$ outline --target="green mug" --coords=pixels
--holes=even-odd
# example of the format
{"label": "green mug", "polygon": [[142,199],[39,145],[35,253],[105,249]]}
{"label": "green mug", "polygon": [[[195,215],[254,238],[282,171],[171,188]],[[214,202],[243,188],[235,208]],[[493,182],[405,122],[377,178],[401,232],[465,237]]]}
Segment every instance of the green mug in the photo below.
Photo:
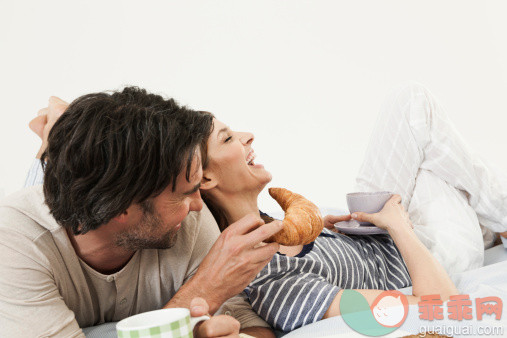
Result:
{"label": "green mug", "polygon": [[202,321],[210,319],[208,316],[194,317],[190,317],[190,311],[185,308],[169,308],[142,313],[124,319],[117,323],[116,328],[118,337],[123,338],[146,338],[150,337],[165,338],[182,338],[193,337],[193,330],[196,324]]}

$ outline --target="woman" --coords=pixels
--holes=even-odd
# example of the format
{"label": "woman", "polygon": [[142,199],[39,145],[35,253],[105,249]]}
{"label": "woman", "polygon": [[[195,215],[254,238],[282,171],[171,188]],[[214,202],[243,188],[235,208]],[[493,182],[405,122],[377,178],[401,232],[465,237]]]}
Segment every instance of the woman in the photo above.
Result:
{"label": "woman", "polygon": [[[325,229],[315,242],[305,246],[281,247],[280,251],[245,290],[254,310],[277,330],[289,331],[318,320],[340,314],[339,303],[343,289],[358,289],[371,304],[381,290],[402,288],[412,285],[413,295],[408,297],[409,303],[417,303],[422,295],[439,294],[444,301],[458,292],[445,270],[416,236],[405,208],[410,203],[418,176],[422,176],[422,170],[431,171],[432,177],[425,171],[426,189],[432,189],[438,181],[444,180],[453,186],[448,189],[461,189],[471,196],[469,203],[484,223],[497,231],[505,231],[507,212],[498,192],[475,189],[474,183],[494,179],[477,170],[478,166],[465,151],[447,118],[430,93],[420,85],[412,84],[397,90],[384,106],[357,181],[357,191],[389,190],[399,194],[392,197],[380,212],[375,214],[356,213],[352,215],[325,217],[326,228],[331,228],[335,222],[353,219],[367,221],[389,231],[389,235],[366,236],[347,236]],[[271,180],[271,175],[261,164],[255,164],[255,154],[252,149],[253,134],[234,132],[215,118],[213,132],[203,148],[203,176],[201,191],[203,198],[217,220],[222,231],[229,225],[249,213],[255,213],[268,220],[258,209],[257,200],[259,194]],[[477,236],[481,232],[477,223]]]}

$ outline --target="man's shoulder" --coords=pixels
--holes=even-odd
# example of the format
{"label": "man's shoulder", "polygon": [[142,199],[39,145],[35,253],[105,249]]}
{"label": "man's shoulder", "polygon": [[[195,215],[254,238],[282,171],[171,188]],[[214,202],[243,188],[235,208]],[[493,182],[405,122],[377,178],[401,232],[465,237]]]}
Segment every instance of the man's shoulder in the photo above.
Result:
{"label": "man's shoulder", "polygon": [[182,228],[184,228],[195,235],[198,231],[204,231],[218,237],[219,233],[218,225],[207,206],[203,202],[203,209],[197,212],[195,211],[190,212],[187,216],[183,221]]}
{"label": "man's shoulder", "polygon": [[0,232],[15,232],[26,236],[33,240],[45,232],[57,229],[59,226],[49,212],[48,208],[45,204],[42,189],[42,185],[26,188],[5,197],[0,200]]}
{"label": "man's shoulder", "polygon": [[194,224],[198,225],[199,223],[206,222],[217,224],[211,213],[209,209],[206,205],[207,204],[203,203],[203,208],[199,211],[191,211],[184,220],[183,222],[189,224]]}

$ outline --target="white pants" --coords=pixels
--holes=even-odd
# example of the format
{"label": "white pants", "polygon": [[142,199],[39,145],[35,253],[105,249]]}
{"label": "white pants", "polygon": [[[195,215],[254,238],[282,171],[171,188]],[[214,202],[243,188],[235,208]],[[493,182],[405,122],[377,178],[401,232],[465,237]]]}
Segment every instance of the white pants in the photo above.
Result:
{"label": "white pants", "polygon": [[[397,88],[387,99],[382,108],[368,146],[365,158],[356,181],[356,191],[371,191],[386,190],[402,195],[402,204],[409,213],[417,235],[449,273],[459,272],[482,266],[484,257],[484,247],[492,242],[493,235],[492,231],[499,232],[507,231],[507,177],[499,172],[495,172],[476,155],[471,152],[449,119],[443,108],[426,88],[415,82]],[[481,231],[480,224],[488,228]]]}

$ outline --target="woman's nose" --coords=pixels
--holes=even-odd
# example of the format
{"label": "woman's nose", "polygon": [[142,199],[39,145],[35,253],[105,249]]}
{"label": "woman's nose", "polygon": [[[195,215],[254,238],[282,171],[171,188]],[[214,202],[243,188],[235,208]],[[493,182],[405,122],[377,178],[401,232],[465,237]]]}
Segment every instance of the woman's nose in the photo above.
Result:
{"label": "woman's nose", "polygon": [[242,143],[242,144],[247,145],[252,143],[254,139],[254,135],[252,133],[246,132],[241,132],[240,139]]}

